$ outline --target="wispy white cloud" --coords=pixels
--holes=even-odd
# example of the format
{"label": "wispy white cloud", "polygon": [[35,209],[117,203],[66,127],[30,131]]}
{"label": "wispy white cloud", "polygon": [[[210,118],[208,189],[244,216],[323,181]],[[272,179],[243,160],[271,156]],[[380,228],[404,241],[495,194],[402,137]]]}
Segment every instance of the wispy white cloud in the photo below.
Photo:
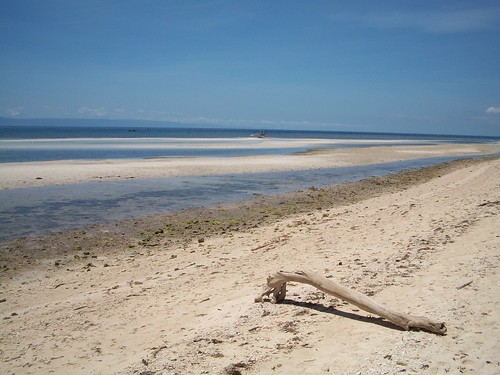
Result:
{"label": "wispy white cloud", "polygon": [[362,13],[343,13],[332,16],[334,19],[353,22],[372,27],[387,29],[402,28],[411,29],[415,29],[431,33],[455,33],[495,29],[500,29],[500,7],[493,7],[489,8],[480,8],[459,10],[411,11],[393,11]]}
{"label": "wispy white cloud", "polygon": [[485,110],[486,113],[491,114],[500,114],[500,107],[496,107],[493,106],[489,107]]}
{"label": "wispy white cloud", "polygon": [[13,116],[13,117],[21,115],[23,112],[23,107],[9,107],[11,108],[7,108],[6,112],[9,116]]}
{"label": "wispy white cloud", "polygon": [[78,109],[78,113],[85,115],[96,116],[105,116],[106,114],[106,110],[103,108],[89,108],[85,106],[83,106]]}

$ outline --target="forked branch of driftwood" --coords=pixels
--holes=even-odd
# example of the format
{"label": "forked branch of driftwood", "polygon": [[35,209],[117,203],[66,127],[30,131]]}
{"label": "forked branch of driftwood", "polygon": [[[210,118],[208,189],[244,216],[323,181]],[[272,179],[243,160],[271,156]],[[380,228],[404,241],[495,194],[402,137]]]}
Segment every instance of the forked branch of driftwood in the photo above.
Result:
{"label": "forked branch of driftwood", "polygon": [[255,302],[262,302],[264,297],[272,294],[271,302],[276,303],[283,301],[286,295],[286,282],[295,282],[308,284],[326,293],[334,296],[355,305],[360,308],[368,312],[379,316],[407,330],[414,329],[419,329],[442,335],[446,333],[447,329],[444,322],[438,322],[422,316],[415,316],[393,311],[381,305],[372,299],[356,291],[345,287],[332,280],[313,272],[298,271],[294,272],[280,271],[268,277],[265,289],[255,298]]}

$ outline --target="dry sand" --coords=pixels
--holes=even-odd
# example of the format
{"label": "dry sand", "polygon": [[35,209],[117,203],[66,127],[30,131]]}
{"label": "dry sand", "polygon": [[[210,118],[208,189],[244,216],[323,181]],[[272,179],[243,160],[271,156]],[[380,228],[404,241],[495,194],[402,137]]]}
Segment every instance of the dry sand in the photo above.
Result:
{"label": "dry sand", "polygon": [[176,158],[133,160],[85,160],[17,163],[0,163],[0,189],[56,185],[94,181],[117,180],[135,178],[168,177],[176,176],[285,171],[351,166],[429,157],[491,154],[500,152],[500,142],[491,144],[457,144],[425,146],[394,146],[325,150],[320,150],[297,155],[270,155],[244,157],[202,158]]}
{"label": "dry sand", "polygon": [[[210,208],[198,220],[180,215],[133,221],[109,228],[97,226],[37,239],[21,239],[1,246],[0,313],[0,372],[7,374],[289,374],[373,374],[500,373],[500,277],[497,271],[500,260],[500,158],[464,161],[390,177],[376,178],[330,189],[314,189],[274,199],[274,205],[262,200],[230,208]],[[254,303],[253,298],[261,289],[268,274],[278,270],[307,269],[322,273],[397,310],[445,321],[449,330],[445,337],[423,332],[406,332],[306,285],[291,285],[284,304]],[[239,212],[239,216],[228,216],[227,212]],[[181,221],[184,231],[174,226]]]}

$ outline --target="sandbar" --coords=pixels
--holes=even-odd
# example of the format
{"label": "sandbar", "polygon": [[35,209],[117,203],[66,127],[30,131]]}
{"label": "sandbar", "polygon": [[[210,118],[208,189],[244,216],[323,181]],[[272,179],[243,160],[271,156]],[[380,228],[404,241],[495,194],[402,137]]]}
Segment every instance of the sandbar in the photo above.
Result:
{"label": "sandbar", "polygon": [[147,178],[198,175],[288,171],[340,167],[431,157],[468,155],[475,156],[500,152],[500,142],[490,144],[461,144],[385,146],[330,149],[320,149],[300,154],[284,155],[270,155],[235,157],[166,158],[131,160],[127,159],[99,160],[83,160],[5,163],[0,163],[0,189],[4,189],[69,184],[94,181],[117,180],[136,178]]}

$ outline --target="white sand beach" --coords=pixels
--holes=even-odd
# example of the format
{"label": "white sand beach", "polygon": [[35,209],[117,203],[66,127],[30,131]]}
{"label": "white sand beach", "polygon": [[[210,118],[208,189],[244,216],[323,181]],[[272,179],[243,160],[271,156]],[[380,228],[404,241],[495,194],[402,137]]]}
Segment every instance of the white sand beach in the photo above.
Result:
{"label": "white sand beach", "polygon": [[[500,272],[500,158],[451,164],[440,169],[379,178],[338,189],[339,202],[315,207],[313,202],[328,191],[307,191],[297,195],[296,204],[309,200],[313,207],[306,212],[255,222],[246,222],[215,233],[192,228],[203,223],[188,222],[185,234],[173,235],[170,219],[135,221],[132,228],[149,228],[130,232],[127,225],[90,228],[37,239],[23,239],[2,245],[0,264],[0,371],[7,374],[341,374],[456,374],[460,373],[493,374],[500,373]],[[254,303],[269,274],[281,270],[313,270],[398,311],[425,316],[445,322],[448,330],[444,337],[423,331],[406,331],[306,285],[290,283],[284,304]],[[171,168],[167,160],[111,163],[109,168],[69,162],[58,170],[56,163],[44,163],[18,169],[2,188],[34,184],[34,176],[42,175],[45,183],[68,183],[101,177],[112,178],[129,173],[139,176],[186,173],[187,160],[176,160]],[[444,152],[432,147],[410,149],[393,147],[386,149],[357,149],[287,157],[289,168],[303,167],[318,168],[324,163],[373,162]],[[449,145],[445,151],[473,155],[484,149],[483,145]],[[240,158],[226,160],[217,173],[243,167]],[[262,160],[244,170],[285,168]],[[207,160],[194,161],[191,172],[208,173]],[[240,209],[261,212],[265,219],[266,206],[256,202]]]}

